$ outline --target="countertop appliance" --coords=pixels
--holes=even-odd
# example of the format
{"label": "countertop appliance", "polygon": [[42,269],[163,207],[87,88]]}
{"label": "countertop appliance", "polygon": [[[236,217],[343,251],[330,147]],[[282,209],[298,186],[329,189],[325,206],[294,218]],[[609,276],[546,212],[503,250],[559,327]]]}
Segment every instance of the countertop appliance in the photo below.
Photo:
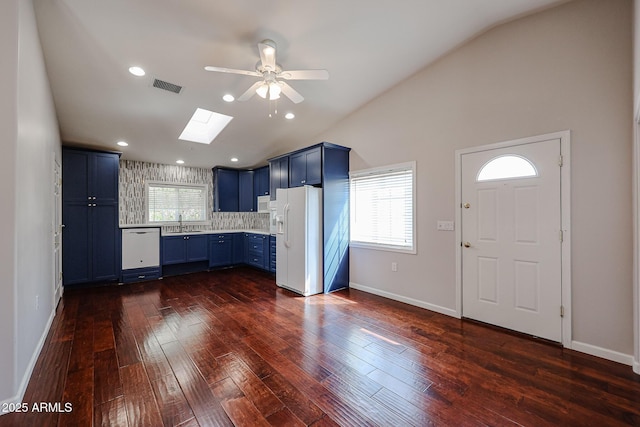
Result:
{"label": "countertop appliance", "polygon": [[160,228],[132,228],[122,230],[122,268],[123,270],[147,267],[155,267],[159,266],[159,260]]}
{"label": "countertop appliance", "polygon": [[276,190],[276,285],[306,296],[323,292],[322,215],[322,189],[309,186],[302,186],[293,188]]}

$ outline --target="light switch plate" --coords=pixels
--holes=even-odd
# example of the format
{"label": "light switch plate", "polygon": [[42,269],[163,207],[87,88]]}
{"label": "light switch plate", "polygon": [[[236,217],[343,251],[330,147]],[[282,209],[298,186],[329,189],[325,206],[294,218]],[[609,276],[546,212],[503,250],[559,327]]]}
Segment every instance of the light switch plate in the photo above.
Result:
{"label": "light switch plate", "polygon": [[453,231],[454,229],[454,222],[452,221],[444,221],[440,220],[438,221],[437,222],[437,230],[440,231]]}

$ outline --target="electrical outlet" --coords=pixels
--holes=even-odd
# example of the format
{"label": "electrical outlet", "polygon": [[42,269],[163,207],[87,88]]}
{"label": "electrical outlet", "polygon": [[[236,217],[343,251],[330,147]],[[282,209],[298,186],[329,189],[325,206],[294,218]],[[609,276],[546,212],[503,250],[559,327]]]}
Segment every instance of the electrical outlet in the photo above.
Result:
{"label": "electrical outlet", "polygon": [[396,272],[397,272],[397,262],[392,262],[391,265],[391,271]]}

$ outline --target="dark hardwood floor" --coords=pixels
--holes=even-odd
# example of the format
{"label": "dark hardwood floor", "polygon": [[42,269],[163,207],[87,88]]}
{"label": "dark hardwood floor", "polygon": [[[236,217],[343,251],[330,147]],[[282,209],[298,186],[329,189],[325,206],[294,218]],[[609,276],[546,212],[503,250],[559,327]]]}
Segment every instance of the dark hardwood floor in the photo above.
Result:
{"label": "dark hardwood floor", "polygon": [[141,284],[66,291],[24,397],[28,411],[0,416],[0,426],[212,426],[216,425],[277,426],[424,426],[525,425],[529,426],[588,425],[601,426],[640,425],[640,379],[631,368],[472,322],[462,321],[354,290],[303,298],[275,286],[273,276],[246,268],[178,276]]}

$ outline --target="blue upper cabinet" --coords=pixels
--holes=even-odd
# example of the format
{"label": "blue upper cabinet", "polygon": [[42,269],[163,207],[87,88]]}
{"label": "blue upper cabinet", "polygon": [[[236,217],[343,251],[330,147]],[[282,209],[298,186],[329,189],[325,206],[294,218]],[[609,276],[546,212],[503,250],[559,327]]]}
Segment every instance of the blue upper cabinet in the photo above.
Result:
{"label": "blue upper cabinet", "polygon": [[65,227],[63,231],[63,274],[65,286],[93,282],[117,280],[120,276],[121,250],[119,223],[118,196],[119,153],[93,151],[64,147],[62,163],[63,173],[63,223]]}
{"label": "blue upper cabinet", "polygon": [[240,170],[238,173],[239,191],[238,195],[239,203],[239,212],[256,212],[256,199],[254,196],[254,170]]}
{"label": "blue upper cabinet", "polygon": [[258,196],[265,196],[270,194],[270,187],[269,166],[265,166],[254,170],[254,199]]}
{"label": "blue upper cabinet", "polygon": [[276,188],[289,188],[289,156],[283,156],[269,161],[270,195],[271,200],[275,200],[276,196]]}
{"label": "blue upper cabinet", "polygon": [[219,212],[239,212],[239,179],[238,170],[219,168],[213,168],[214,180],[214,211]]}
{"label": "blue upper cabinet", "polygon": [[296,187],[306,185],[318,185],[322,183],[322,154],[321,147],[317,147],[306,150],[290,155],[289,162],[289,187]]}

